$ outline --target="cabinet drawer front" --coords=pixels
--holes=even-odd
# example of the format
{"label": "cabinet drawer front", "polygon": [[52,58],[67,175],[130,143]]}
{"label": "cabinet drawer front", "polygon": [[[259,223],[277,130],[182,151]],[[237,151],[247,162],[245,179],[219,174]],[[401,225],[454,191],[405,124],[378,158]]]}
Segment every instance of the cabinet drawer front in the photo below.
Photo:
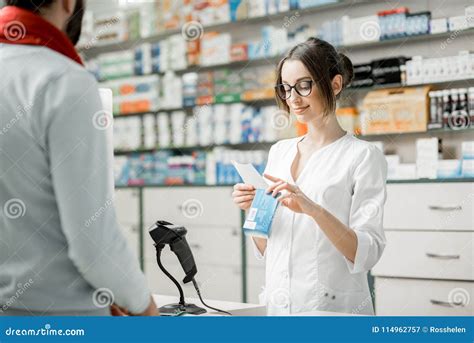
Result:
{"label": "cabinet drawer front", "polygon": [[[194,226],[188,226],[186,239],[192,251],[196,263],[198,267],[204,264],[208,264],[232,266],[240,266],[242,262],[242,237],[241,228],[221,227],[213,228]],[[151,238],[147,232],[145,234],[145,261],[156,261],[156,251]],[[167,246],[162,253],[162,260],[164,264],[169,263],[175,263],[178,259],[172,251]]]}
{"label": "cabinet drawer front", "polygon": [[234,225],[241,226],[241,211],[233,204],[231,196],[232,188],[227,187],[217,188],[184,188],[162,189],[144,189],[144,217],[145,223],[153,223],[159,220],[165,220],[177,225],[225,226]]}
{"label": "cabinet drawer front", "polygon": [[474,230],[474,183],[432,183],[428,184],[389,184],[387,187],[387,200],[385,205],[384,218],[384,227],[387,229],[408,229],[437,230],[443,229],[464,230]]}
{"label": "cabinet drawer front", "polygon": [[469,280],[474,280],[473,255],[473,250],[474,232],[434,232],[412,231],[386,231],[387,244],[380,260],[372,270],[372,274],[377,276],[406,277],[438,279]]}
{"label": "cabinet drawer front", "polygon": [[139,257],[140,241],[138,225],[127,226],[125,225],[121,225],[122,232],[130,247],[137,257],[138,258]]}
{"label": "cabinet drawer front", "polygon": [[138,190],[134,189],[117,189],[115,192],[115,196],[114,201],[116,210],[117,220],[119,224],[125,226],[138,225],[139,221],[139,194]]}
{"label": "cabinet drawer front", "polygon": [[[203,298],[228,301],[242,302],[242,273],[241,268],[206,265],[198,266],[198,272],[195,278],[199,285]],[[178,290],[171,280],[164,275],[155,263],[146,262],[145,265],[145,274],[148,281],[148,285],[151,291],[156,294],[167,295],[179,295]],[[184,277],[184,272],[179,264],[174,264],[165,267],[180,283],[186,297],[198,297],[191,281],[185,285],[181,282]],[[203,306],[201,303],[195,305]],[[161,306],[165,304],[157,304]]]}
{"label": "cabinet drawer front", "polygon": [[427,280],[393,279],[391,278],[375,278],[375,305],[376,315],[399,316],[473,316],[474,312],[474,282]]}

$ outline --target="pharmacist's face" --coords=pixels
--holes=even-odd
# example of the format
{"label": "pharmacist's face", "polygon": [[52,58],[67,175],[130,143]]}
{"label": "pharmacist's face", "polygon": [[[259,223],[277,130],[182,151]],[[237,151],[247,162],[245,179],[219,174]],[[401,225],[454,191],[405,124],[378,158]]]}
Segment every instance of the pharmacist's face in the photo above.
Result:
{"label": "pharmacist's face", "polygon": [[[323,118],[324,108],[319,91],[309,72],[302,62],[298,60],[288,60],[283,65],[281,73],[282,79],[282,83],[291,86],[295,86],[298,82],[313,81],[309,95],[305,96],[300,95],[295,89],[291,89],[291,96],[286,101],[286,102],[290,109],[290,113],[294,114],[299,122],[303,123],[307,123],[314,120]],[[309,90],[307,90],[299,93],[307,94]]]}

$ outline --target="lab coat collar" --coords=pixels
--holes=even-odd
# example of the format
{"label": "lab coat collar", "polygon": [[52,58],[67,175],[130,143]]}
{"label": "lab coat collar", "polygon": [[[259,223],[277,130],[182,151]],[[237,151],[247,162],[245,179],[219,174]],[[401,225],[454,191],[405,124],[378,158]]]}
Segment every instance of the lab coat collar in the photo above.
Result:
{"label": "lab coat collar", "polygon": [[77,53],[72,43],[66,35],[42,17],[30,11],[14,6],[7,6],[0,10],[0,43],[25,45],[44,46],[53,50],[73,60],[79,64],[83,65],[81,58]]}

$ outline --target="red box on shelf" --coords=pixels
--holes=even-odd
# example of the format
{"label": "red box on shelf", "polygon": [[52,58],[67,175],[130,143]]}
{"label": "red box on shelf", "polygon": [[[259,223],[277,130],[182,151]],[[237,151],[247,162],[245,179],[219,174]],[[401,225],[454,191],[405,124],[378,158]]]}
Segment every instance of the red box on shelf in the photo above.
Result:
{"label": "red box on shelf", "polygon": [[244,61],[248,60],[248,46],[245,42],[240,44],[234,44],[231,46],[230,57],[232,62],[239,61]]}

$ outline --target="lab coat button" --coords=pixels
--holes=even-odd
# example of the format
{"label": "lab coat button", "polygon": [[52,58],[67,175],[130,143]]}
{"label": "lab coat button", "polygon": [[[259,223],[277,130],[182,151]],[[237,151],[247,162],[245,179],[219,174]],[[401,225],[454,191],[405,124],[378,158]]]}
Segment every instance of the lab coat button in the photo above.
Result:
{"label": "lab coat button", "polygon": [[333,300],[336,298],[334,294],[332,297]]}

